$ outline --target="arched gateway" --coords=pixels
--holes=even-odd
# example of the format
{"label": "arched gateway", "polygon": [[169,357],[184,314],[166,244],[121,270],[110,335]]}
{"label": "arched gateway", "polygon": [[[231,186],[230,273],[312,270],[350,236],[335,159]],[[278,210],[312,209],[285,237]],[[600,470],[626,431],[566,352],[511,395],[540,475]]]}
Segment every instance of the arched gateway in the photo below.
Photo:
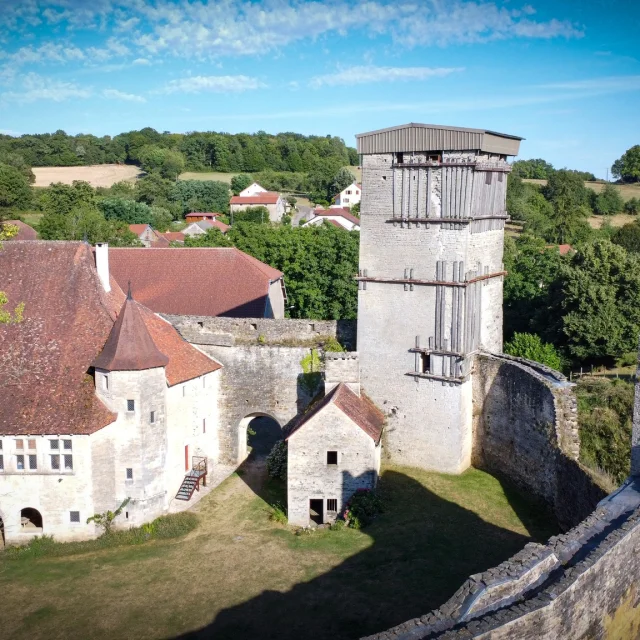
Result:
{"label": "arched gateway", "polygon": [[262,456],[266,456],[269,452],[277,440],[283,438],[282,428],[279,422],[271,415],[261,412],[254,412],[244,417],[239,423],[237,433],[238,440],[237,444],[238,456],[238,464],[245,460],[250,452],[255,455]]}

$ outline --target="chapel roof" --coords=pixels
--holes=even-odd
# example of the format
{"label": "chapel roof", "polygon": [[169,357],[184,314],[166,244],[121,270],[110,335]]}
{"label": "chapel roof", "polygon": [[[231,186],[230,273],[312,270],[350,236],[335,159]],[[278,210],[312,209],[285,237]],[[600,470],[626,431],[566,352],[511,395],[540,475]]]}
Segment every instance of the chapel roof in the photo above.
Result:
{"label": "chapel roof", "polygon": [[359,396],[344,383],[339,383],[296,422],[287,436],[287,440],[314,417],[322,412],[324,408],[332,404],[338,408],[378,444],[382,434],[385,419],[384,415],[368,397],[363,394]]}

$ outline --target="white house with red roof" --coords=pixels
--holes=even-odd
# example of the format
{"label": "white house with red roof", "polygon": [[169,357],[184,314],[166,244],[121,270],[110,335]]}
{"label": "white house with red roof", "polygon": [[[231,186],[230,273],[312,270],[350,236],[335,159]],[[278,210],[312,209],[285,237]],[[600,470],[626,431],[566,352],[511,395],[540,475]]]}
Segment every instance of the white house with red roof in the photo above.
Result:
{"label": "white house with red roof", "polygon": [[265,193],[268,191],[255,181],[253,183],[244,189],[245,190],[240,191],[238,195],[242,197],[248,197],[256,195],[260,193]]}
{"label": "white house with red roof", "polygon": [[360,231],[360,219],[355,216],[346,208],[334,208],[326,209],[318,208],[312,211],[312,218],[301,226],[315,226],[323,224],[325,221],[349,231]]}
{"label": "white house with red roof", "polygon": [[266,208],[269,213],[269,218],[271,222],[280,222],[286,211],[286,202],[278,192],[262,191],[251,195],[243,196],[232,196],[230,200],[230,209],[231,213],[243,211],[250,207],[256,207],[261,206]]}
{"label": "white house with red roof", "polygon": [[359,204],[361,200],[362,188],[360,184],[354,182],[341,191],[334,199],[334,203],[331,207],[345,207],[350,208],[357,204]]}

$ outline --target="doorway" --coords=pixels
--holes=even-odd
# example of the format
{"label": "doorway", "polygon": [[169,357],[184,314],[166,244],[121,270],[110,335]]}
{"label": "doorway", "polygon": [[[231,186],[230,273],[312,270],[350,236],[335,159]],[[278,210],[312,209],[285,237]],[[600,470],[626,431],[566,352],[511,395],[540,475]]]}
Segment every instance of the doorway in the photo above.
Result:
{"label": "doorway", "polygon": [[310,521],[318,525],[323,524],[323,499],[310,499],[309,503],[310,511],[309,513]]}

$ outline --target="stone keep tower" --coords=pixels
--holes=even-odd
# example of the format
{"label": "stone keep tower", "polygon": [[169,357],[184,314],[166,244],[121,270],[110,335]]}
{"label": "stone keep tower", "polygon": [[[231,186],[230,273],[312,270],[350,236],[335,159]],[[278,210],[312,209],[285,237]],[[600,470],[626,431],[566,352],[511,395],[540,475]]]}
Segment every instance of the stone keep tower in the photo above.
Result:
{"label": "stone keep tower", "polygon": [[358,345],[363,389],[387,415],[385,454],[393,462],[453,473],[459,473],[470,465],[472,438],[472,385],[473,356],[480,348],[495,352],[502,351],[503,249],[508,158],[517,154],[521,138],[489,131],[412,123],[356,136],[362,165],[361,235],[359,264]]}

